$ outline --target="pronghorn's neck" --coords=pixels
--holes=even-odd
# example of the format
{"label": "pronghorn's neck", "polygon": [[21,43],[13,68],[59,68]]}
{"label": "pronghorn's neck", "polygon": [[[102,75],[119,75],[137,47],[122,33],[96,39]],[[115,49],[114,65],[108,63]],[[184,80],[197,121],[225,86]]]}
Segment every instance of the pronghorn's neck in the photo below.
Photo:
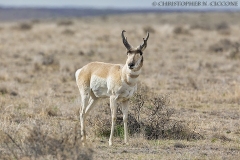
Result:
{"label": "pronghorn's neck", "polygon": [[137,83],[138,78],[141,73],[141,71],[143,64],[143,56],[142,59],[139,65],[136,69],[129,69],[127,64],[124,65],[122,69],[122,78],[125,83],[130,86],[135,86]]}

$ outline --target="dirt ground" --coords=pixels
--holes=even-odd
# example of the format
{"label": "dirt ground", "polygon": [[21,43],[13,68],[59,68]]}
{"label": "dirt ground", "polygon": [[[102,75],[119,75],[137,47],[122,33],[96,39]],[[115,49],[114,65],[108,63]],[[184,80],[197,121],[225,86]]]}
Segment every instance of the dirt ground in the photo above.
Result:
{"label": "dirt ground", "polygon": [[[80,159],[75,151],[66,149],[68,145],[60,140],[66,135],[78,137],[79,131],[79,110],[80,106],[79,99],[79,94],[74,78],[74,74],[77,69],[90,62],[95,61],[114,63],[125,63],[126,57],[126,51],[121,39],[121,30],[125,30],[129,41],[134,47],[142,43],[142,38],[146,36],[146,31],[150,31],[150,35],[147,48],[144,52],[144,63],[143,70],[139,81],[149,87],[152,92],[162,95],[168,95],[170,100],[169,107],[174,108],[175,112],[171,118],[185,123],[204,138],[195,140],[181,139],[166,139],[148,140],[140,135],[131,136],[129,145],[124,145],[121,137],[114,137],[114,147],[108,147],[108,137],[100,137],[95,134],[92,127],[87,127],[90,152],[88,159],[177,159],[239,159],[240,155],[240,48],[240,13],[163,13],[161,14],[136,14],[81,18],[45,20],[36,20],[21,22],[0,22],[0,127],[1,131],[0,152],[2,159],[62,159],[58,157],[51,157],[55,152],[43,152],[41,146],[36,147],[36,139],[28,140],[32,136],[39,137],[40,133],[46,133],[52,138],[57,138],[52,143],[57,142],[63,146],[61,151],[57,151],[60,156],[63,150],[70,154],[68,159]],[[95,115],[102,115],[97,108],[91,113]],[[28,147],[31,143],[35,144],[35,149]],[[37,128],[39,133],[32,134]],[[33,153],[39,156],[28,156]]]}

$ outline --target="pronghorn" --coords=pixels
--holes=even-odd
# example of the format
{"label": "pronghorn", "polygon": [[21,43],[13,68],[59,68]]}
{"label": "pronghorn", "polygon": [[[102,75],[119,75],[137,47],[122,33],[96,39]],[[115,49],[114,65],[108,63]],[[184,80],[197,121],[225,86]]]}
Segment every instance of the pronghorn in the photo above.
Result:
{"label": "pronghorn", "polygon": [[134,48],[128,43],[127,39],[124,35],[125,30],[123,30],[121,36],[122,34],[122,40],[127,50],[127,59],[125,64],[115,64],[99,62],[92,62],[88,64],[77,70],[75,74],[77,85],[79,89],[81,97],[81,103],[80,118],[82,142],[84,144],[86,140],[85,123],[86,117],[99,99],[109,97],[110,99],[110,106],[112,119],[111,132],[109,140],[109,144],[111,147],[113,137],[115,121],[116,121],[117,102],[122,102],[122,108],[124,127],[124,141],[126,145],[128,142],[128,131],[127,127],[128,107],[128,102],[129,100],[137,90],[137,84],[138,76],[140,75],[143,64],[143,52],[147,45],[147,41],[149,37],[148,31],[146,38],[143,38],[143,43],[136,48]]}

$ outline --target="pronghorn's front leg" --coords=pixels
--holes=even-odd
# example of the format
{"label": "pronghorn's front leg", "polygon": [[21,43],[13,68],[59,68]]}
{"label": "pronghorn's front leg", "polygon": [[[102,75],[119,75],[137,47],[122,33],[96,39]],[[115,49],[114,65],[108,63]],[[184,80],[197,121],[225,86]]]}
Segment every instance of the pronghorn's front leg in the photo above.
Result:
{"label": "pronghorn's front leg", "polygon": [[114,128],[116,120],[116,114],[117,108],[116,97],[114,96],[110,96],[110,103],[111,115],[112,121],[111,132],[109,140],[109,146],[112,146],[112,141],[114,132]]}
{"label": "pronghorn's front leg", "polygon": [[124,129],[124,143],[127,144],[128,144],[128,129],[127,125],[128,117],[128,105],[129,101],[128,100],[123,102],[122,103],[122,111],[123,115]]}

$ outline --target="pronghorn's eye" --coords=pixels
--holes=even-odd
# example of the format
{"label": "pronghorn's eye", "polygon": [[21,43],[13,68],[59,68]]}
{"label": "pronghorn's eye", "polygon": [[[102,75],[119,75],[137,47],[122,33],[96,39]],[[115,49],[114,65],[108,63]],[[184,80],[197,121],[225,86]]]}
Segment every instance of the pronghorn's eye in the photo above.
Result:
{"label": "pronghorn's eye", "polygon": [[141,50],[138,50],[137,53],[141,55],[143,54]]}

